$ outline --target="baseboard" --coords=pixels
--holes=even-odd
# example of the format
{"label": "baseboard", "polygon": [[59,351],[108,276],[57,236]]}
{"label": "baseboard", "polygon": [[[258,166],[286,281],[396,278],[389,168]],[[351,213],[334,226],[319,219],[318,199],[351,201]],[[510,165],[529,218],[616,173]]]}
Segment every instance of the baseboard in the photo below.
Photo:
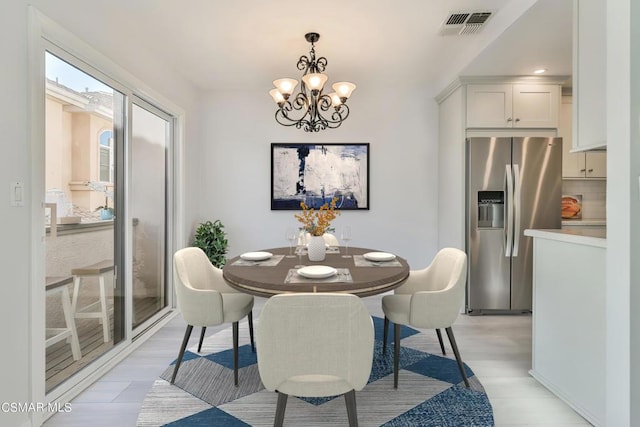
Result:
{"label": "baseboard", "polygon": [[604,420],[600,420],[586,408],[574,402],[568,395],[557,388],[543,376],[537,373],[533,370],[529,370],[529,374],[541,384],[574,410],[587,421],[596,427],[605,426]]}

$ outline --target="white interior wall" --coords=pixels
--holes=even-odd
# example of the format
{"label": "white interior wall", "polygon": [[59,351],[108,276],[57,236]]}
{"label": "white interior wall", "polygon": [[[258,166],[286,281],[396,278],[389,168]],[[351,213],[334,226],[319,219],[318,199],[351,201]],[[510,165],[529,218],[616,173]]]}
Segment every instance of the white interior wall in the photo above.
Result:
{"label": "white interior wall", "polygon": [[[4,328],[3,334],[4,348],[12,351],[3,351],[1,356],[2,366],[12,368],[3,370],[2,383],[6,385],[0,388],[0,402],[24,402],[30,400],[30,360],[24,356],[29,354],[31,317],[30,312],[29,272],[31,223],[29,203],[22,207],[10,207],[7,189],[0,198],[0,226],[1,246],[0,267],[3,273],[0,289],[0,298],[4,303],[0,315],[0,324],[13,326]],[[4,130],[0,145],[1,153],[0,182],[5,190],[11,181],[24,181],[26,192],[30,191],[30,174],[28,102],[27,37],[27,14],[25,2],[10,2],[3,5],[0,17],[0,32],[3,42],[2,47],[3,63],[12,65],[0,67],[0,79],[1,91],[8,102],[0,102],[0,128]],[[0,418],[2,424],[21,426],[28,421],[27,414],[1,413]]]}
{"label": "white interior wall", "polygon": [[638,336],[640,325],[638,284],[640,280],[640,266],[638,259],[640,248],[640,182],[640,132],[638,125],[640,118],[640,62],[638,25],[634,27],[630,24],[640,18],[640,8],[635,0],[607,1],[607,222],[607,291],[606,295],[607,315],[607,361],[606,366],[607,392],[606,425],[617,426],[635,426],[640,424],[640,407],[637,402],[640,391],[640,371],[637,365],[640,348]]}
{"label": "white interior wall", "polygon": [[425,267],[437,249],[437,105],[425,90],[418,90],[409,83],[405,86],[391,85],[366,79],[366,75],[353,79],[359,85],[349,101],[351,115],[340,128],[312,134],[277,124],[274,118],[276,107],[267,93],[268,82],[264,91],[209,92],[203,104],[203,141],[200,160],[202,195],[202,209],[192,225],[192,232],[200,221],[220,219],[225,226],[230,244],[230,257],[246,251],[289,245],[284,237],[285,228],[299,225],[294,218],[295,211],[270,211],[271,142],[370,142],[370,211],[343,211],[335,222],[337,234],[343,224],[352,225],[354,237],[350,245],[375,248],[396,253],[407,259],[413,268]]}
{"label": "white interior wall", "polygon": [[439,177],[440,181],[438,199],[438,241],[440,247],[454,247],[465,250],[465,193],[459,190],[465,188],[464,180],[465,176],[465,122],[465,90],[461,85],[440,104],[439,117]]}

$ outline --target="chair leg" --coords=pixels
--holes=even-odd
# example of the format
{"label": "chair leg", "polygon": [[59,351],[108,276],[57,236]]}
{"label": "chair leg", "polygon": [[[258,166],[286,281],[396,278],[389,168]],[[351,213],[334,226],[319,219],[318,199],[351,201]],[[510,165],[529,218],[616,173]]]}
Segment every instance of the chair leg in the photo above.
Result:
{"label": "chair leg", "polygon": [[198,348],[197,351],[199,354],[201,351],[202,344],[205,336],[206,327],[204,325],[201,329],[201,331]]}
{"label": "chair leg", "polygon": [[394,324],[394,388],[397,389],[398,387],[399,365],[400,345],[400,334],[401,324]]}
{"label": "chair leg", "polygon": [[187,326],[183,340],[173,373],[172,378],[170,383],[173,385],[179,368],[181,364],[188,341],[192,331],[193,327],[192,325],[187,325]]}
{"label": "chair leg", "polygon": [[443,355],[446,355],[446,353],[442,336],[441,331],[440,329],[436,329],[436,331],[439,342],[441,349]]}
{"label": "chair leg", "polygon": [[275,418],[274,423],[274,427],[279,427],[283,426],[285,412],[288,395],[280,392],[278,392],[278,397]]}
{"label": "chair leg", "polygon": [[254,335],[253,322],[253,317],[252,312],[251,310],[248,314],[248,320],[250,337],[252,352],[255,353]]}
{"label": "chair leg", "polygon": [[389,320],[385,315],[384,319],[383,336],[383,353],[387,352],[386,351],[388,335],[389,321]]}
{"label": "chair leg", "polygon": [[464,382],[466,387],[469,388],[469,384],[464,367],[457,345],[454,336],[451,326],[445,329],[453,350],[455,355],[458,366]]}
{"label": "chair leg", "polygon": [[358,425],[357,413],[356,402],[355,390],[352,390],[344,394],[347,408],[348,419],[350,427],[357,427]]}
{"label": "chair leg", "polygon": [[233,352],[234,374],[234,385],[238,387],[238,340],[239,326],[239,322],[232,322],[233,338]]}

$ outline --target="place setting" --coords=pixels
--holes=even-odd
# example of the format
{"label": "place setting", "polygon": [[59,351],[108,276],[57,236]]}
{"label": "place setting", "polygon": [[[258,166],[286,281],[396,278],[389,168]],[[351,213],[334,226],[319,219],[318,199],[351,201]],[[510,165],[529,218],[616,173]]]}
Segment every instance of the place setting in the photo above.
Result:
{"label": "place setting", "polygon": [[320,282],[325,283],[338,283],[336,282],[352,283],[353,279],[348,268],[335,268],[330,266],[320,265],[312,265],[308,266],[303,266],[299,268],[293,268],[289,270],[285,279],[285,283],[316,283]]}
{"label": "place setting", "polygon": [[356,267],[401,267],[402,265],[396,258],[395,254],[384,252],[368,252],[361,255],[353,255],[354,263]]}
{"label": "place setting", "polygon": [[240,255],[239,259],[235,261],[232,265],[237,266],[263,266],[272,267],[277,265],[286,255],[275,255],[270,252],[264,251],[256,251],[254,252],[247,252]]}

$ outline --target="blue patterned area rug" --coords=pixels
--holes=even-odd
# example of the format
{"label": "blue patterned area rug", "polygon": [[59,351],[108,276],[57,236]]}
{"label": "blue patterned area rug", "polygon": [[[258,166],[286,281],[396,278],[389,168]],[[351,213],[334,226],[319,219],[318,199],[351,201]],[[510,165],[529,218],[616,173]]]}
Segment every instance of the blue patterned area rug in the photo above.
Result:
{"label": "blue patterned area rug", "polygon": [[[437,347],[436,331],[421,332],[407,327],[402,328],[399,384],[398,389],[393,389],[393,325],[389,329],[389,343],[386,353],[382,353],[382,319],[374,317],[376,337],[372,372],[368,383],[362,391],[356,393],[358,418],[360,426],[442,426],[494,426],[492,407],[484,389],[471,370],[465,367],[472,388],[465,388],[453,355],[445,357],[425,351]],[[272,426],[275,414],[277,394],[264,389],[259,377],[256,356],[251,350],[246,322],[240,324],[239,373],[239,387],[233,386],[233,372],[231,327],[205,339],[201,353],[196,353],[197,347],[188,348],[174,385],[169,384],[175,360],[154,384],[144,401],[137,422],[137,426],[219,426],[224,427],[247,426]],[[284,424],[290,426],[348,426],[344,397],[340,397],[313,399],[289,397],[287,404]],[[176,353],[180,343],[176,342]]]}

